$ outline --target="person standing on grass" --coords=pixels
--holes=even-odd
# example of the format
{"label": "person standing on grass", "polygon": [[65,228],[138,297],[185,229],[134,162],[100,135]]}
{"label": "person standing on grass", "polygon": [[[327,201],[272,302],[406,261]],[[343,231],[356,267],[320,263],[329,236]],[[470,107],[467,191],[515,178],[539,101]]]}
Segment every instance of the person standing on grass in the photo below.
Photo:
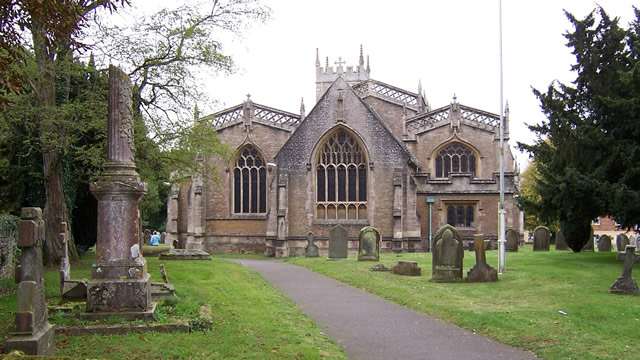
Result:
{"label": "person standing on grass", "polygon": [[160,236],[159,236],[157,231],[154,231],[152,236],[151,237],[150,241],[150,245],[154,246],[158,246],[160,242]]}

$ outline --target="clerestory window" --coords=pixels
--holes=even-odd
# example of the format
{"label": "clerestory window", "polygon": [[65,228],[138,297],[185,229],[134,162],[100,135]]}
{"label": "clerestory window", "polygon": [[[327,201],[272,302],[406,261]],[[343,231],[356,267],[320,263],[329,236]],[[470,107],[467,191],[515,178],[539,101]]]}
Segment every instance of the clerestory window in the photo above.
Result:
{"label": "clerestory window", "polygon": [[233,173],[234,181],[234,213],[241,214],[251,214],[266,213],[266,174],[265,161],[255,147],[249,145],[242,150],[237,156]]}
{"label": "clerestory window", "polygon": [[322,220],[367,220],[367,174],[368,170],[366,157],[359,144],[353,136],[341,129],[337,131],[323,143],[317,156],[316,169],[316,218]]}
{"label": "clerestory window", "polygon": [[471,149],[459,143],[452,143],[441,150],[437,155],[435,159],[435,177],[438,178],[448,177],[450,173],[471,173],[475,178],[476,168],[476,157]]}

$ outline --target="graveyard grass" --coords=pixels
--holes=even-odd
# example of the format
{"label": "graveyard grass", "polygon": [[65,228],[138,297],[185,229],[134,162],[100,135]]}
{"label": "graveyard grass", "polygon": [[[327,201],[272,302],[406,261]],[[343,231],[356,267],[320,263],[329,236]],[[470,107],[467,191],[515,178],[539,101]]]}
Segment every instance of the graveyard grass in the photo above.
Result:
{"label": "graveyard grass", "polygon": [[[622,270],[622,262],[615,262],[615,252],[605,253],[592,252],[574,253],[567,251],[533,252],[530,244],[516,253],[507,253],[505,274],[499,276],[499,281],[492,283],[431,283],[431,253],[381,254],[380,262],[391,268],[398,260],[417,261],[422,270],[422,277],[397,276],[387,272],[375,272],[368,270],[376,262],[357,262],[355,253],[345,260],[326,262],[326,257],[314,258],[288,258],[287,262],[305,267],[421,312],[426,313],[513,346],[532,352],[545,359],[640,359],[640,349],[634,335],[640,325],[640,297],[608,294],[609,289]],[[475,265],[475,253],[465,251],[463,276]],[[497,269],[498,251],[487,251],[487,262]],[[636,269],[636,279],[640,270]]]}
{"label": "graveyard grass", "polygon": [[[56,355],[78,358],[147,359],[211,359],[226,358],[249,359],[346,359],[344,352],[322,333],[320,329],[295,306],[256,273],[242,265],[221,259],[214,259],[210,261],[163,261],[169,280],[173,284],[180,299],[176,309],[182,304],[182,309],[198,309],[201,304],[210,304],[214,327],[204,331],[195,331],[189,334],[148,332],[125,335],[96,335],[70,336],[56,335]],[[5,339],[13,324],[13,317],[16,307],[16,292],[0,295],[0,335]],[[59,280],[58,269],[48,268],[45,275],[46,295],[48,300],[54,300],[59,294]],[[90,278],[90,265],[95,262],[95,253],[85,257],[71,269],[73,278]],[[158,258],[147,257],[148,269],[153,281],[161,281]],[[6,287],[12,284],[2,284]]]}

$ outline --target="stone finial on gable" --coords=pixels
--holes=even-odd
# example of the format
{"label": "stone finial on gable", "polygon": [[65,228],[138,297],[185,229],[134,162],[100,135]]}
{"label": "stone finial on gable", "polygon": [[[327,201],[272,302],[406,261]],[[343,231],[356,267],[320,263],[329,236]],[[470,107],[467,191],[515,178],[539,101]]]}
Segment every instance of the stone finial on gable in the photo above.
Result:
{"label": "stone finial on gable", "polygon": [[253,104],[251,99],[250,98],[251,94],[247,94],[247,99],[244,103],[243,110],[243,123],[245,127],[245,131],[247,132],[251,131],[252,126],[253,114]]}
{"label": "stone finial on gable", "polygon": [[418,87],[418,113],[424,113],[429,110],[427,110],[427,104],[425,99],[423,95],[423,91],[422,87],[421,80],[419,80]]}
{"label": "stone finial on gable", "polygon": [[455,130],[460,131],[460,127],[461,111],[459,103],[457,101],[457,97],[454,93],[453,100],[453,101],[450,105],[449,118],[451,129]]}
{"label": "stone finial on gable", "polygon": [[507,99],[506,106],[504,112],[504,138],[508,139],[509,137],[509,114],[510,112],[508,100]]}
{"label": "stone finial on gable", "polygon": [[405,101],[403,104],[403,113],[402,117],[403,131],[403,138],[405,138],[405,140],[408,136],[407,121],[407,105]]}
{"label": "stone finial on gable", "polygon": [[338,94],[336,108],[336,122],[344,122],[345,105],[345,101],[344,90],[341,85],[338,89]]}
{"label": "stone finial on gable", "polygon": [[300,121],[302,121],[304,120],[306,115],[305,112],[304,98],[301,98],[300,113]]}

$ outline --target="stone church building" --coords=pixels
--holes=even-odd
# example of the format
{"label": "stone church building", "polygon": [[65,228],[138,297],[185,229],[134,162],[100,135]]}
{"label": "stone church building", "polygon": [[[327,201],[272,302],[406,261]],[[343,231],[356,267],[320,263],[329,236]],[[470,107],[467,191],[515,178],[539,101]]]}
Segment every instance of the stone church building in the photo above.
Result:
{"label": "stone church building", "polygon": [[[313,232],[321,252],[327,253],[329,230],[338,223],[348,230],[350,250],[357,250],[359,230],[365,226],[376,226],[382,237],[381,249],[392,251],[428,251],[431,237],[446,223],[456,226],[464,240],[471,241],[474,233],[483,233],[486,239],[497,239],[498,227],[499,177],[499,115],[465,106],[454,97],[452,103],[432,109],[418,84],[417,94],[370,78],[371,70],[360,49],[359,65],[345,67],[341,60],[336,67],[322,66],[316,54],[316,104],[307,115],[302,104],[299,115],[255,103],[249,97],[241,104],[195,120],[215,127],[219,138],[236,151],[227,162],[203,159],[214,162],[217,181],[206,175],[188,179],[173,187],[168,206],[167,234],[169,241],[177,241],[179,247],[205,250],[210,253],[263,253],[268,256],[283,257],[304,255],[307,233]],[[507,227],[522,233],[521,217],[514,196],[519,179],[509,147],[505,142],[505,201]],[[509,110],[504,113],[505,139],[508,139]]]}

